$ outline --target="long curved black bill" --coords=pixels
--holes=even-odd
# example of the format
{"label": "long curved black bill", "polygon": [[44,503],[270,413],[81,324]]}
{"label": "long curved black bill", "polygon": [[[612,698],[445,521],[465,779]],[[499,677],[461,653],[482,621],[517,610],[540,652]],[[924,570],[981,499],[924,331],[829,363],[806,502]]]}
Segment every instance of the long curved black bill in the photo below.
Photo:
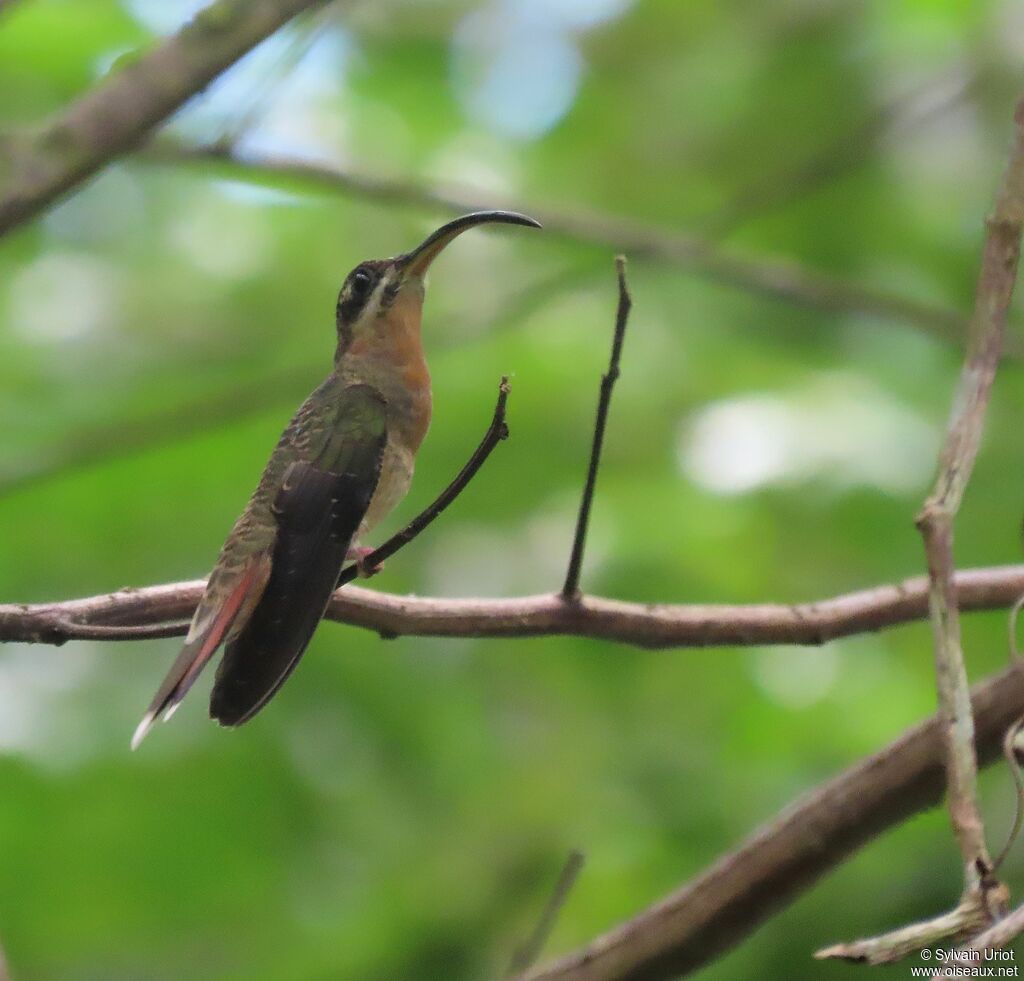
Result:
{"label": "long curved black bill", "polygon": [[476,212],[461,216],[440,227],[415,249],[404,257],[405,274],[423,275],[437,255],[455,238],[467,229],[486,223],[506,223],[538,228],[542,227],[538,221],[520,213],[497,210]]}

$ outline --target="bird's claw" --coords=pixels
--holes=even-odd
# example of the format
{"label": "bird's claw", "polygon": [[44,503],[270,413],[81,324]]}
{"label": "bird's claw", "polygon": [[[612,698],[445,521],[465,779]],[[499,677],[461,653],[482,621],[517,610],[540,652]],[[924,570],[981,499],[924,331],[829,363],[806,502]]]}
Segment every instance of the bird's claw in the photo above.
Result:
{"label": "bird's claw", "polygon": [[347,559],[355,562],[359,578],[371,578],[380,572],[383,568],[383,563],[378,563],[370,566],[366,561],[375,550],[373,548],[364,546],[357,546],[349,549],[346,556]]}

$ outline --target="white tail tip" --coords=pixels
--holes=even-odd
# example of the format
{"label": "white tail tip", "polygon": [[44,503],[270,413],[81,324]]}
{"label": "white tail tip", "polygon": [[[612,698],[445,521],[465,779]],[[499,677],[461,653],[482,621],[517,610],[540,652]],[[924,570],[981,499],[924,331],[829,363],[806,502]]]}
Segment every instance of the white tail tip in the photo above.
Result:
{"label": "white tail tip", "polygon": [[136,750],[152,727],[156,717],[154,712],[150,711],[142,718],[133,735],[131,741],[131,751]]}

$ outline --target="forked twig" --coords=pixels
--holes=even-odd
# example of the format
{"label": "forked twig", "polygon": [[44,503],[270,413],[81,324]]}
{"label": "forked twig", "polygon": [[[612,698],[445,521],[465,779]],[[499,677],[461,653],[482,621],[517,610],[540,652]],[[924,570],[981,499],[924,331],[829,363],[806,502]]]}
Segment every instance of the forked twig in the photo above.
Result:
{"label": "forked twig", "polygon": [[997,879],[985,839],[984,826],[977,800],[977,762],[975,748],[975,726],[962,647],[953,550],[953,528],[979,449],[991,391],[1002,350],[1009,306],[1015,285],[1024,223],[1024,103],[1016,106],[1013,148],[987,226],[968,347],[933,488],[916,520],[924,542],[930,582],[929,603],[933,632],[939,711],[945,756],[948,810],[963,862],[964,890],[956,907],[947,914],[870,939],[832,946],[816,956],[882,963],[902,958],[912,951],[950,939],[967,939],[1005,913],[1008,892]]}

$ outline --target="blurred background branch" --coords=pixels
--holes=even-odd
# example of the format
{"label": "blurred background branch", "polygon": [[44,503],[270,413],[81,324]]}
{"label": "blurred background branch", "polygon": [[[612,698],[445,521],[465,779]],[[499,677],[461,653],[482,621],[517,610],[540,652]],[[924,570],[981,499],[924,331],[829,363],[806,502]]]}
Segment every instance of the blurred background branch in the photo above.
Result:
{"label": "blurred background branch", "polygon": [[979,84],[977,74],[957,69],[934,75],[876,107],[860,122],[854,123],[836,139],[792,165],[761,176],[749,186],[737,192],[732,199],[717,208],[700,226],[701,233],[716,239],[725,238],[760,217],[810,195],[862,167],[881,141],[912,138],[914,128],[941,117],[962,103]]}
{"label": "blurred background branch", "polygon": [[[574,953],[524,975],[522,981],[610,981],[623,978],[663,981],[688,974],[720,956],[809,888],[823,875],[875,836],[940,801],[945,789],[943,720],[937,716],[907,731],[897,740],[801,798],[686,885]],[[999,758],[1002,734],[1024,707],[1024,672],[1014,666],[974,687],[972,694],[979,762],[986,765]]]}
{"label": "blurred background branch", "polygon": [[510,962],[509,975],[516,975],[526,970],[534,964],[539,957],[571,892],[584,865],[585,859],[583,852],[573,849],[569,854],[545,906],[532,933],[515,952]]}
{"label": "blurred background branch", "polygon": [[88,92],[38,131],[12,137],[6,148],[10,159],[0,162],[0,236],[36,216],[59,197],[144,140],[149,133],[242,56],[298,14],[320,4],[323,0],[215,0],[174,36],[126,66]]}
{"label": "blurred background branch", "polygon": [[163,163],[192,163],[221,167],[221,172],[271,186],[302,184],[398,206],[411,206],[454,215],[497,205],[537,216],[548,234],[628,254],[635,259],[653,259],[708,278],[728,286],[814,310],[834,314],[852,313],[909,324],[948,341],[964,343],[967,319],[957,311],[856,284],[791,261],[744,255],[724,249],[709,239],[592,211],[558,209],[540,202],[500,201],[495,194],[466,187],[441,187],[398,178],[383,178],[334,166],[278,155],[244,151],[221,143],[197,146],[172,139],[160,139],[140,153],[140,159]]}

